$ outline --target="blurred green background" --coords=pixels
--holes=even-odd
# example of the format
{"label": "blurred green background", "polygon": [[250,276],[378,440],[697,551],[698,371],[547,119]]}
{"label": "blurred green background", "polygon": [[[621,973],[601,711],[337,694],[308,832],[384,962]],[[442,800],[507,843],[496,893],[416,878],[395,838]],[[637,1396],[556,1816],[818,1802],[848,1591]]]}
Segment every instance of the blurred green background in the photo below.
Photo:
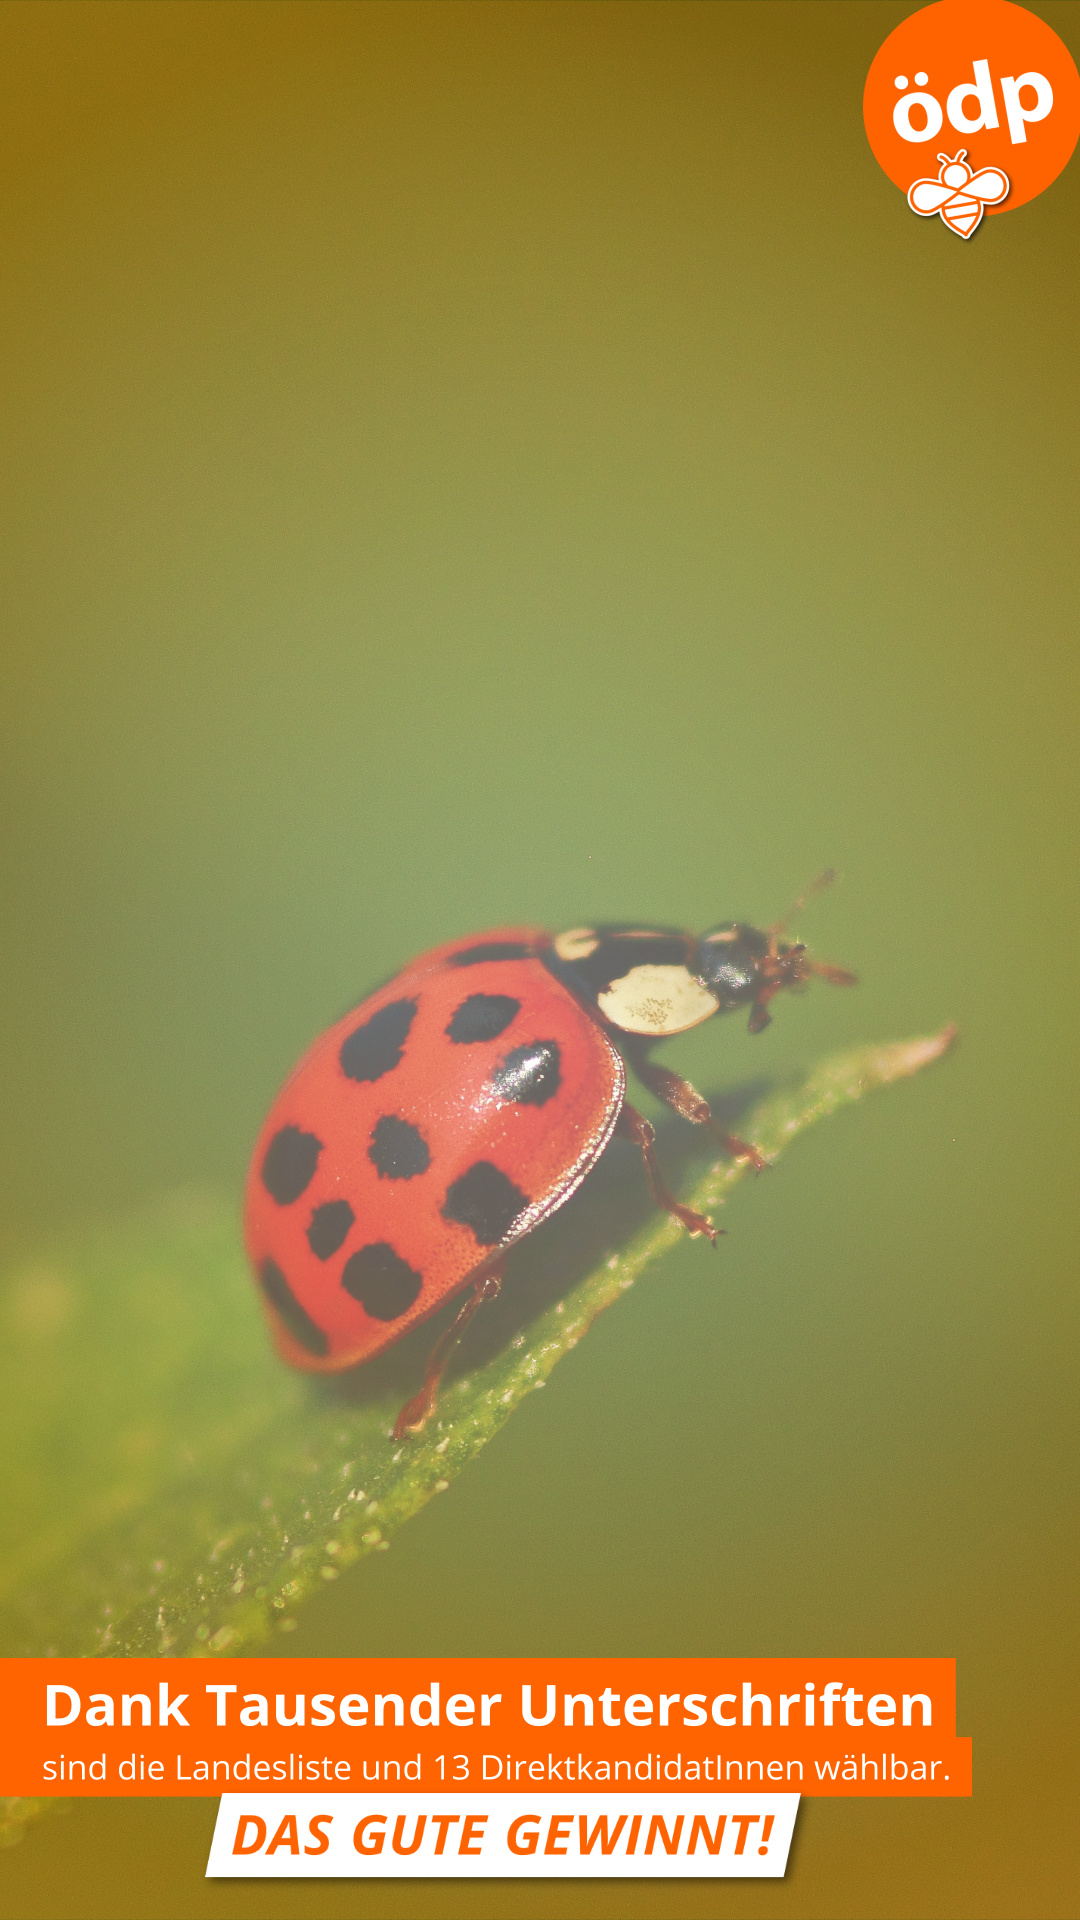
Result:
{"label": "blurred green background", "polygon": [[[962,1049],[942,1070],[816,1132],[771,1178],[741,1190],[718,1255],[689,1242],[612,1314],[444,1499],[310,1607],[288,1653],[956,1654],[960,1731],[976,1737],[972,1802],[807,1801],[784,1884],[203,1883],[214,1803],[81,1803],[2,1860],[4,1913],[35,1916],[1073,1916],[1074,1735],[1065,1708],[1075,1596],[1071,1483],[1075,1054],[1078,165],[1017,216],[988,219],[970,244],[909,214],[865,145],[860,101],[867,64],[906,6],[669,1],[53,4],[0,13],[3,444],[0,1252],[21,1257],[62,1226],[182,1183],[237,1189],[265,1105],[304,1044],[343,1007],[418,949],[511,920],[773,918],[814,872],[836,863],[845,880],[804,922],[817,953],[860,970],[861,989],[785,1002],[766,1037],[720,1021],[666,1049],[707,1088],[781,1071],[839,1044],[962,1023]],[[1037,9],[1075,43],[1076,8]]]}

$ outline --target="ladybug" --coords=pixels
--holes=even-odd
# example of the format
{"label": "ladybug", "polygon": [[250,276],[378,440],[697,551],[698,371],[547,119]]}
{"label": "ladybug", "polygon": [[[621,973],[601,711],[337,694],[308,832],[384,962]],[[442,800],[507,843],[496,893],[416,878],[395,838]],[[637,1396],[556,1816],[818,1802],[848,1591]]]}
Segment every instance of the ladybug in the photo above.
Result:
{"label": "ladybug", "polygon": [[399,1414],[394,1437],[419,1430],[432,1411],[449,1357],[477,1306],[498,1294],[507,1251],[571,1196],[615,1134],[637,1142],[654,1198],[693,1234],[716,1238],[713,1223],[669,1193],[655,1159],[653,1126],[626,1100],[626,1064],[652,1093],[687,1121],[711,1128],[731,1154],[765,1166],[755,1147],[723,1131],[691,1083],[648,1057],[655,1043],[738,1007],[749,1007],[751,1033],[767,1026],[772,997],[817,975],[846,986],[854,975],[807,959],[805,945],[782,940],[783,925],[766,930],[728,922],[701,934],[631,923],[577,928],[555,935],[534,927],[510,928],[451,942],[418,958],[325,1032],[309,1050],[276,1099],[255,1148],[247,1186],[246,1240],[278,1351],[297,1368],[333,1373],[370,1359],[467,1287],[469,1296],[432,1354],[423,1387]]}

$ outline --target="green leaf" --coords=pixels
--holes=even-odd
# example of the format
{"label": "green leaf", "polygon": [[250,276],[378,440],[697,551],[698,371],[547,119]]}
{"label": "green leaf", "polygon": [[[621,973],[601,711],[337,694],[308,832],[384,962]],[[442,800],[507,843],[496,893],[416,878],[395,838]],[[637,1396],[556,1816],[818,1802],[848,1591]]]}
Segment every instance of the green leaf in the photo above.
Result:
{"label": "green leaf", "polygon": [[[366,1553],[385,1549],[397,1528],[451,1482],[612,1302],[683,1232],[673,1220],[648,1208],[639,1162],[629,1148],[603,1163],[567,1208],[519,1249],[504,1296],[475,1320],[465,1347],[471,1370],[447,1384],[436,1415],[421,1435],[399,1442],[390,1437],[396,1412],[417,1384],[433,1336],[431,1323],[355,1375],[330,1379],[292,1374],[273,1357],[244,1264],[233,1207],[213,1198],[181,1196],[13,1273],[0,1290],[7,1496],[0,1522],[0,1650],[9,1654],[211,1654],[249,1650],[273,1631],[289,1631],[303,1598]],[[849,1052],[824,1061],[798,1085],[769,1093],[739,1124],[770,1159],[815,1121],[940,1057],[954,1036],[951,1029],[935,1037]],[[745,1163],[718,1162],[684,1196],[701,1211],[715,1209],[745,1173]],[[683,1154],[700,1151],[701,1135],[681,1127]],[[635,1212],[645,1223],[618,1244]],[[8,1827],[31,1808],[12,1808]]]}

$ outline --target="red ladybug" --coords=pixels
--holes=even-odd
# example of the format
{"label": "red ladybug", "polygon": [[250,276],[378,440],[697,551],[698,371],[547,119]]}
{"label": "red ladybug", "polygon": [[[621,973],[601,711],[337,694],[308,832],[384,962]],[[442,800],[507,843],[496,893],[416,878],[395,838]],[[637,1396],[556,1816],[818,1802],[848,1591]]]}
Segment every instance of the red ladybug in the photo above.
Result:
{"label": "red ladybug", "polygon": [[756,1148],[720,1130],[706,1102],[684,1078],[648,1058],[652,1044],[738,1006],[749,1006],[751,1032],[768,1025],[770,999],[816,974],[849,985],[852,974],[808,960],[803,945],[733,922],[695,935],[668,928],[627,925],[578,928],[555,936],[536,928],[512,928],[450,943],[417,959],[317,1039],[277,1098],[256,1145],[247,1188],[246,1238],[278,1348],[285,1359],[303,1369],[333,1373],[371,1358],[468,1286],[470,1294],[432,1356],[422,1389],[400,1414],[394,1433],[419,1430],[430,1413],[450,1354],[477,1305],[498,1293],[507,1250],[571,1196],[615,1133],[638,1142],[655,1199],[695,1234],[716,1238],[712,1221],[675,1200],[663,1183],[653,1152],[653,1128],[625,1099],[626,1061],[649,1089],[683,1118],[718,1132],[728,1151],[763,1166]]}

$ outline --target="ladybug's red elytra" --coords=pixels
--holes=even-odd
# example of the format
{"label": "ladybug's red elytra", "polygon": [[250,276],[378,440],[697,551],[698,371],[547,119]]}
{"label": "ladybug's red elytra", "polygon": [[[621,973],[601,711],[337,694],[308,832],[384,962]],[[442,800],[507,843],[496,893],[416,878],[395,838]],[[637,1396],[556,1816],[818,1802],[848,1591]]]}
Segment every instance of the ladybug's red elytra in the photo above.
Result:
{"label": "ladybug's red elytra", "polygon": [[711,1128],[731,1154],[765,1165],[755,1147],[724,1132],[690,1082],[648,1058],[655,1042],[747,1005],[752,1033],[768,1025],[771,998],[815,975],[846,986],[854,975],[810,960],[803,945],[740,923],[721,924],[702,934],[630,923],[578,928],[556,935],[531,927],[503,929],[453,942],[420,957],[325,1032],[305,1055],[272,1107],[255,1149],[246,1192],[246,1239],[278,1349],[287,1361],[304,1369],[334,1373],[370,1359],[467,1287],[470,1294],[431,1356],[423,1387],[398,1416],[395,1436],[419,1430],[432,1411],[448,1359],[477,1305],[498,1293],[507,1251],[574,1193],[615,1133],[638,1143],[654,1198],[693,1234],[716,1238],[711,1220],[676,1200],[663,1183],[653,1151],[653,1127],[626,1099],[626,1063],[653,1093],[687,1121]]}

